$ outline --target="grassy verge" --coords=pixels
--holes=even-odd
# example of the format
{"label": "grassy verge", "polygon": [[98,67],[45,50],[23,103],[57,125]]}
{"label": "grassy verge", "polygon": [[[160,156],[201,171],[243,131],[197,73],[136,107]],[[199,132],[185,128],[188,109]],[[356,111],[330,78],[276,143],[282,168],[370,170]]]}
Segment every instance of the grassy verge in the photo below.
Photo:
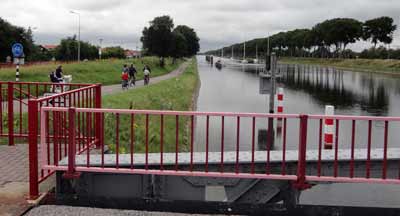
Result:
{"label": "grassy verge", "polygon": [[343,69],[346,69],[358,71],[372,72],[385,73],[400,74],[400,60],[396,60],[366,59],[330,59],[308,58],[283,58],[279,61],[283,63],[294,64],[307,64],[327,66],[331,66]]}
{"label": "grassy verge", "polygon": [[[129,90],[125,92],[103,97],[103,108],[109,108],[139,109],[156,110],[190,110],[192,106],[192,99],[197,87],[199,81],[196,61],[192,60],[188,67],[182,75],[159,83],[142,88]],[[146,117],[142,115],[135,115],[133,125],[131,116],[123,115],[119,115],[119,153],[125,153],[130,152],[131,136],[131,126],[133,126],[134,132],[134,152],[145,152],[145,138]],[[176,116],[164,116],[164,134],[163,138],[164,144],[164,151],[172,153],[175,149],[176,138],[175,134]],[[160,126],[161,116],[149,116],[149,152],[159,152],[161,140],[160,131]],[[111,151],[116,152],[116,114],[109,114],[105,116],[105,143],[109,145]],[[189,132],[188,124],[191,117],[179,117],[179,151],[187,151],[189,146]]]}
{"label": "grassy verge", "polygon": [[[138,74],[138,79],[142,79],[143,77],[142,69],[145,64],[149,65],[152,70],[152,76],[158,76],[163,75],[177,68],[182,61],[177,61],[177,64],[172,64],[172,59],[166,59],[166,64],[164,68],[158,67],[159,60],[155,57],[145,57],[140,59],[118,60],[113,59],[97,61],[92,61],[77,63],[63,64],[64,75],[73,75],[73,83],[102,83],[103,85],[118,84],[120,83],[122,68],[124,64],[134,64],[139,73]],[[48,82],[49,80],[48,74],[58,66],[52,63],[43,65],[21,66],[20,72],[20,80],[28,82],[29,81]],[[11,68],[2,68],[0,71],[0,80],[5,81],[15,81],[15,69]]]}

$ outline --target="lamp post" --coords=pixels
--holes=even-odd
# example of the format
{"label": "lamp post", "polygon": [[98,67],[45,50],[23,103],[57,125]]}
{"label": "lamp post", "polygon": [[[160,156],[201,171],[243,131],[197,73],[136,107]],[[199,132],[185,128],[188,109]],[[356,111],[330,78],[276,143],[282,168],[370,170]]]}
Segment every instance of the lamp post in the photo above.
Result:
{"label": "lamp post", "polygon": [[102,49],[102,43],[103,39],[101,37],[99,40],[99,58],[101,61]]}
{"label": "lamp post", "polygon": [[78,62],[80,62],[80,13],[74,11],[70,11],[70,13],[78,15]]}

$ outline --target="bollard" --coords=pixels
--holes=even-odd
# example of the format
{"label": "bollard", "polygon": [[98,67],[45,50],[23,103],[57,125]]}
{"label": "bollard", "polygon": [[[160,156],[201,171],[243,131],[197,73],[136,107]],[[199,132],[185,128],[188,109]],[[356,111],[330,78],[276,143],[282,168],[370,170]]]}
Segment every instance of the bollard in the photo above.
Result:
{"label": "bollard", "polygon": [[[334,120],[330,118],[326,118],[324,122],[324,148],[327,149],[332,149],[333,145],[334,133]],[[327,105],[325,108],[325,115],[331,116],[334,115],[334,106]]]}
{"label": "bollard", "polygon": [[283,88],[278,88],[277,101],[278,99],[277,109],[277,113],[279,114],[283,113],[283,99],[284,93]]}

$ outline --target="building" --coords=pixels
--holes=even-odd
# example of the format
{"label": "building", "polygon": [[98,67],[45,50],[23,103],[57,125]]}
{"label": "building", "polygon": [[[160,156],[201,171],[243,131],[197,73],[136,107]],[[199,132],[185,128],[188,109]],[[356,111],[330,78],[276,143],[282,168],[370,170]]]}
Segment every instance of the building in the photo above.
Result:
{"label": "building", "polygon": [[44,51],[52,51],[56,49],[58,45],[40,45],[40,46],[43,52]]}
{"label": "building", "polygon": [[125,50],[125,54],[126,58],[139,58],[141,55],[140,51],[134,50]]}

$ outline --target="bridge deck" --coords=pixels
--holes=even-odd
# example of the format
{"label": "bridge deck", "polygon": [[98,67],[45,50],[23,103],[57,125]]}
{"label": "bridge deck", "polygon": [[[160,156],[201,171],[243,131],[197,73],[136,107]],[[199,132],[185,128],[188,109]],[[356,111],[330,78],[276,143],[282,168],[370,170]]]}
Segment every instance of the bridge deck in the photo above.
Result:
{"label": "bridge deck", "polygon": [[[335,150],[321,150],[321,162],[329,162],[335,160]],[[363,161],[367,160],[367,149],[354,149],[354,161]],[[241,164],[251,163],[252,159],[252,155],[250,151],[239,151],[239,160]],[[193,164],[204,164],[206,161],[206,152],[193,152]],[[342,149],[338,151],[338,160],[343,162],[344,161],[351,161],[351,149]],[[283,151],[275,150],[270,152],[270,163],[281,163],[282,161]],[[298,150],[287,150],[285,156],[286,163],[297,162],[298,158]],[[208,157],[208,164],[219,164],[221,161],[221,152],[209,152]],[[388,148],[387,160],[400,160],[400,148]],[[382,161],[384,150],[382,149],[371,149],[370,157],[372,161]],[[255,151],[254,158],[255,163],[265,163],[267,160],[267,151]],[[148,165],[160,165],[160,153],[148,153]],[[232,164],[236,163],[236,152],[224,152],[224,164]],[[163,153],[163,165],[171,165],[175,164],[175,153]],[[178,163],[181,165],[186,165],[190,164],[190,153],[188,152],[178,154]],[[116,162],[116,154],[104,154],[104,166],[113,166]],[[306,154],[307,162],[318,162],[318,150],[308,150]],[[119,154],[119,166],[130,165],[131,159],[131,154]],[[139,154],[133,154],[134,161],[134,165],[140,166],[145,164],[145,156],[144,152]],[[90,154],[90,166],[101,166],[101,154]],[[87,156],[85,152],[81,155],[76,155],[76,165],[79,166],[87,165]],[[68,164],[66,157],[58,165],[64,166]]]}

